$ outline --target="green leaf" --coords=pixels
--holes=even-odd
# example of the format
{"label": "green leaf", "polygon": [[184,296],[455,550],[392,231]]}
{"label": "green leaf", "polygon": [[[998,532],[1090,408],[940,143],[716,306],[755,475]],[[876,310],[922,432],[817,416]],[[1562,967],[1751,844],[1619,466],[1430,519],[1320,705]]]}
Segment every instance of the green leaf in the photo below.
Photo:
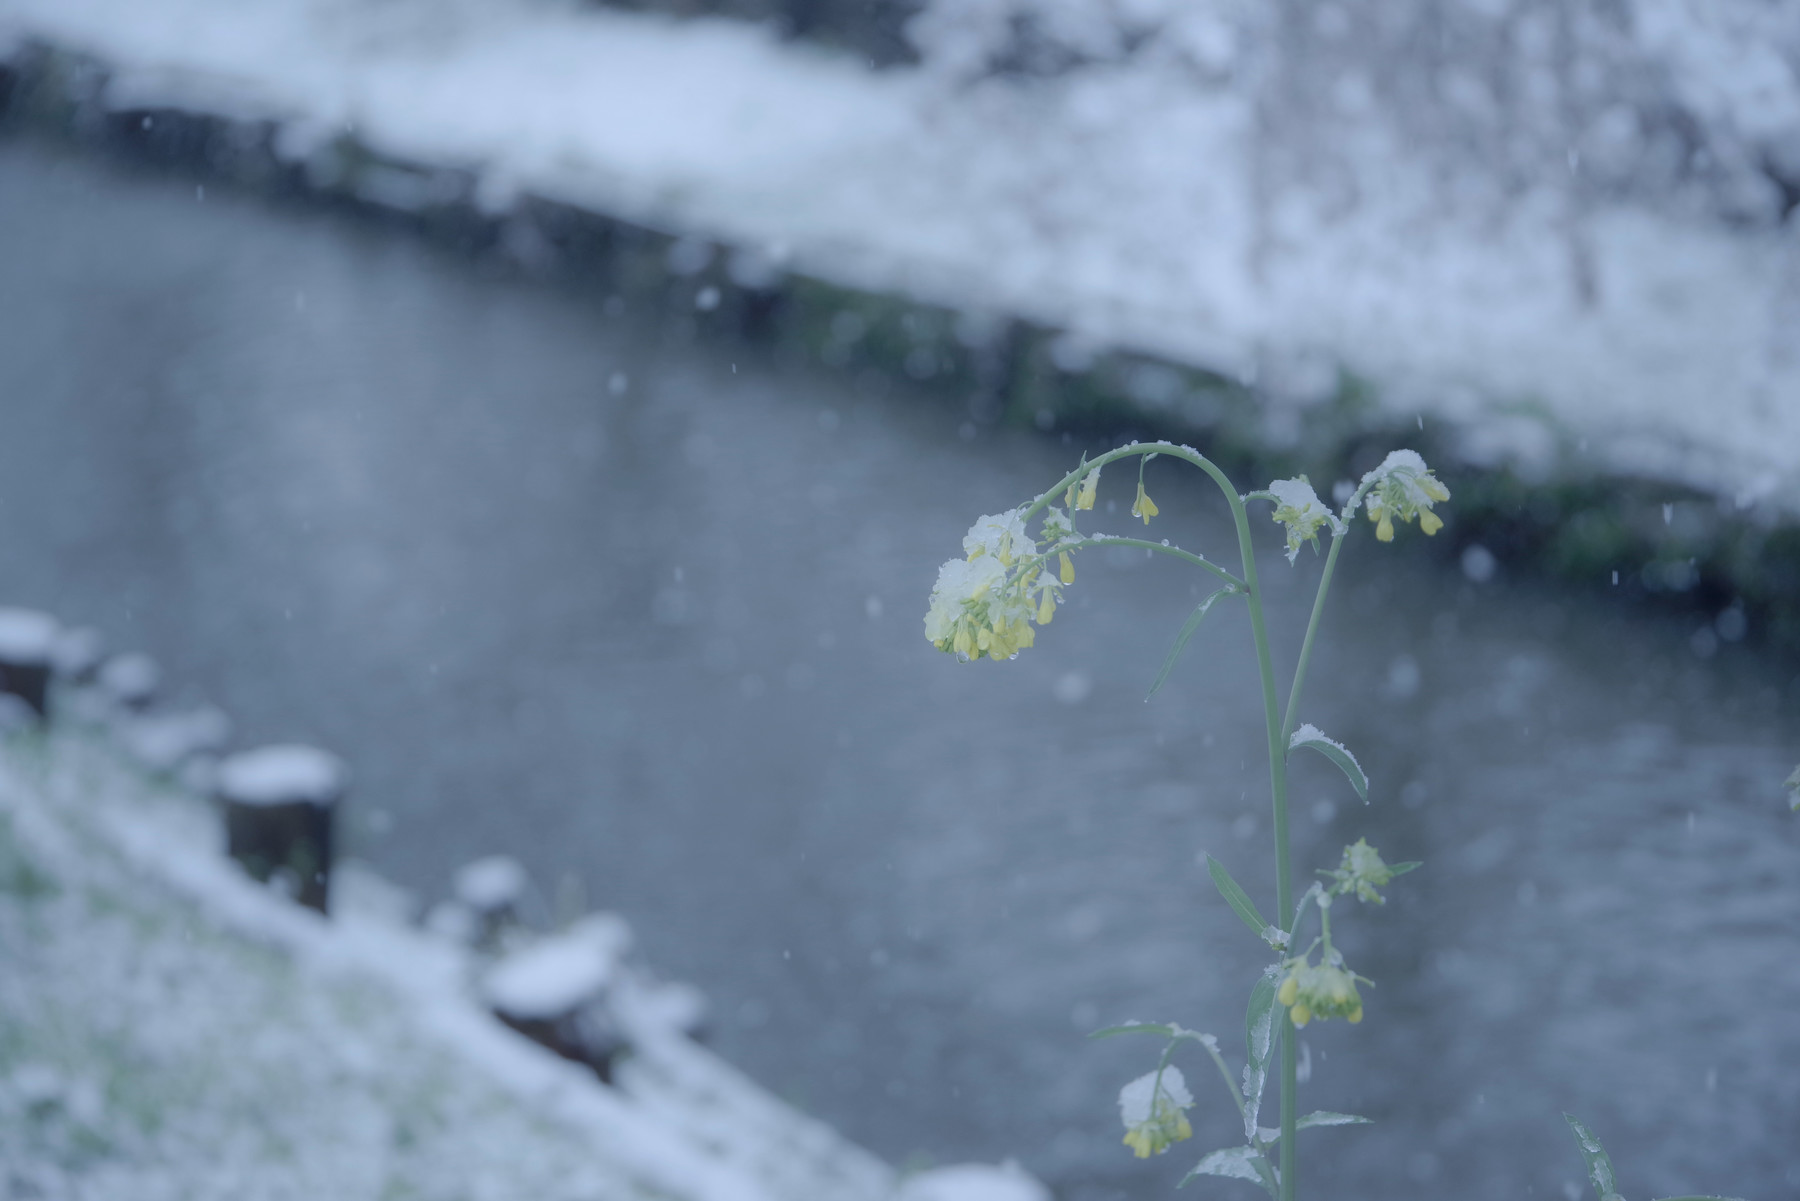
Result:
{"label": "green leaf", "polygon": [[1339,767],[1352,784],[1360,798],[1366,803],[1368,799],[1368,780],[1354,756],[1341,744],[1327,737],[1313,725],[1305,724],[1295,731],[1290,741],[1289,752],[1295,749],[1308,748],[1322,755]]}
{"label": "green leaf", "polygon": [[1408,861],[1388,866],[1389,876],[1398,876],[1417,869],[1423,866],[1423,861]]}
{"label": "green leaf", "polygon": [[1167,1038],[1173,1038],[1180,1028],[1169,1025],[1131,1022],[1101,1029],[1090,1034],[1089,1039],[1103,1039],[1132,1034],[1153,1034]]}
{"label": "green leaf", "polygon": [[1229,585],[1217,590],[1204,599],[1189,616],[1177,636],[1145,698],[1147,703],[1163,686],[1187,644],[1214,603],[1222,596],[1237,591],[1233,586]]}
{"label": "green leaf", "polygon": [[1249,928],[1261,939],[1270,927],[1247,894],[1234,880],[1220,862],[1208,854],[1207,859],[1208,872],[1220,893],[1232,909]]}
{"label": "green leaf", "polygon": [[1273,1044],[1275,1027],[1274,1012],[1279,979],[1283,973],[1282,964],[1275,964],[1266,969],[1254,987],[1247,1008],[1245,1025],[1247,1061],[1243,1076],[1243,1089],[1245,1102],[1244,1119],[1247,1140],[1254,1141],[1262,1096],[1267,1078],[1267,1068]]}
{"label": "green leaf", "polygon": [[[1372,1124],[1372,1120],[1361,1116],[1329,1111],[1316,1111],[1298,1118],[1296,1124],[1296,1131],[1319,1127],[1327,1127],[1360,1124]],[[1262,1128],[1260,1132],[1264,1143],[1271,1144],[1279,1141],[1281,1131],[1277,1128]]]}
{"label": "green leaf", "polygon": [[1590,1180],[1602,1201],[1608,1201],[1616,1196],[1616,1178],[1610,1159],[1597,1137],[1579,1119],[1565,1112],[1564,1116],[1572,1131],[1586,1165]]}
{"label": "green leaf", "polygon": [[1179,1187],[1202,1175],[1246,1180],[1269,1186],[1258,1166],[1262,1164],[1262,1158],[1253,1146],[1243,1146],[1215,1151],[1204,1157],[1179,1183]]}

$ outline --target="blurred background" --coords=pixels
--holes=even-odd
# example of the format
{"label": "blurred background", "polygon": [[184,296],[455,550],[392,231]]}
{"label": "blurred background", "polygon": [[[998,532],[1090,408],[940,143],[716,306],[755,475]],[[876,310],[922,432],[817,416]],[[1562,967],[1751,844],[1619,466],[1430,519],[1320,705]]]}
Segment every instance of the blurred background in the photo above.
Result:
{"label": "blurred background", "polygon": [[[929,586],[973,519],[1034,498],[1080,458],[1135,436],[1193,442],[1248,488],[1304,471],[1325,495],[1404,444],[1423,452],[1453,493],[1442,534],[1347,544],[1300,715],[1353,747],[1373,781],[1366,808],[1324,763],[1295,766],[1296,865],[1303,877],[1359,837],[1424,868],[1339,923],[1370,1020],[1304,1030],[1307,1106],[1368,1114],[1374,1127],[1309,1133],[1310,1186],[1344,1198],[1577,1196],[1583,1177],[1560,1114],[1577,1112],[1605,1138],[1629,1194],[1800,1195],[1800,1038],[1782,1000],[1800,991],[1800,840],[1781,785],[1800,755],[1800,5],[1788,0],[1216,0],[746,0],[605,7],[531,0],[12,0],[0,12],[0,601],[45,609],[160,661],[167,695],[219,704],[244,742],[314,741],[354,767],[339,826],[346,850],[429,902],[467,861],[503,852],[527,867],[533,920],[552,922],[566,896],[626,914],[659,964],[711,997],[714,1048],[772,1090],[896,1165],[1015,1158],[1065,1201],[1159,1197],[1239,1122],[1194,1063],[1196,1142],[1145,1162],[1119,1146],[1116,1088],[1152,1065],[1149,1048],[1084,1036],[1130,1018],[1216,1031],[1232,1056],[1260,956],[1206,879],[1210,851],[1259,899],[1274,888],[1262,740],[1247,622],[1222,607],[1152,702],[1143,695],[1205,579],[1135,551],[1087,552],[1063,616],[1014,662],[960,665],[920,637]],[[1147,470],[1162,516],[1149,535],[1229,560],[1231,524],[1206,480],[1164,459]],[[1320,566],[1258,517],[1278,668],[1291,670]],[[1123,472],[1103,483],[1095,524],[1125,533],[1132,492]]]}

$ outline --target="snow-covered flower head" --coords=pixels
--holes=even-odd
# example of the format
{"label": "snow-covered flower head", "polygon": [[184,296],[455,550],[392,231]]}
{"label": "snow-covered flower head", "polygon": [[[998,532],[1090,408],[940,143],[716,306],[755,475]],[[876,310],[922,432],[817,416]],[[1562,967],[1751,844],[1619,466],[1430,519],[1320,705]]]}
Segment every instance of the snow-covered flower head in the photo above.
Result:
{"label": "snow-covered flower head", "polygon": [[1386,899],[1376,890],[1387,885],[1397,873],[1383,861],[1377,849],[1367,844],[1366,839],[1360,839],[1355,843],[1345,847],[1340,866],[1328,874],[1332,882],[1331,891],[1339,895],[1356,895],[1360,901],[1384,904]]}
{"label": "snow-covered flower head", "polygon": [[1121,1119],[1127,1131],[1123,1141],[1132,1148],[1136,1157],[1143,1158],[1165,1151],[1173,1144],[1192,1137],[1192,1129],[1184,1111],[1194,1104],[1181,1072],[1173,1066],[1165,1066],[1134,1080],[1122,1088],[1119,1097]]}
{"label": "snow-covered flower head", "polygon": [[1791,806],[1794,810],[1800,810],[1800,767],[1797,767],[1793,773],[1786,780],[1786,786],[1789,790]]}
{"label": "snow-covered flower head", "polygon": [[1436,479],[1421,457],[1414,451],[1404,449],[1391,452],[1381,464],[1363,477],[1362,483],[1368,487],[1366,507],[1369,518],[1377,524],[1377,539],[1385,542],[1392,540],[1394,519],[1409,522],[1417,518],[1424,533],[1430,536],[1442,528],[1442,520],[1432,510],[1433,504],[1448,501],[1450,495],[1446,487]]}
{"label": "snow-covered flower head", "polygon": [[1026,532],[1022,510],[1014,509],[1001,514],[985,515],[977,520],[963,540],[963,548],[969,560],[973,561],[984,555],[990,555],[1006,567],[1011,567],[1019,556],[1035,553],[1036,545]]}
{"label": "snow-covered flower head", "polygon": [[1305,475],[1291,479],[1278,480],[1269,484],[1267,490],[1277,500],[1272,519],[1286,527],[1287,556],[1291,565],[1295,561],[1302,542],[1310,542],[1317,550],[1317,535],[1320,527],[1333,521],[1333,514],[1319,499]]}
{"label": "snow-covered flower head", "polygon": [[1358,977],[1334,959],[1312,967],[1304,957],[1291,961],[1291,970],[1277,992],[1277,1001],[1288,1008],[1291,1019],[1296,1027],[1303,1027],[1314,1018],[1345,1017],[1352,1025],[1361,1021],[1364,1012],[1356,984]]}
{"label": "snow-covered flower head", "polygon": [[[1073,581],[1073,566],[1066,552],[1058,550],[1059,574],[1047,576],[1037,543],[1026,531],[1022,509],[978,518],[962,542],[968,558],[950,560],[941,566],[925,619],[925,635],[934,646],[965,659],[1007,659],[1034,643],[1033,623],[1043,625],[1051,622],[1064,585]],[[1051,508],[1043,526],[1053,550],[1071,533],[1065,513]]]}

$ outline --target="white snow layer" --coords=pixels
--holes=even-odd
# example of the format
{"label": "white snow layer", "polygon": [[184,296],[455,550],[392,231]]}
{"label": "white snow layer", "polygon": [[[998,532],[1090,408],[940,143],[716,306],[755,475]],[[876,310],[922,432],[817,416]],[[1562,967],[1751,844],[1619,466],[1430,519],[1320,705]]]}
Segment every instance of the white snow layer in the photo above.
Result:
{"label": "white snow layer", "polygon": [[1742,230],[1597,199],[1582,214],[1575,271],[1567,206],[1555,180],[1508,201],[1369,131],[1363,169],[1345,195],[1261,194],[1250,101],[1228,90],[1179,89],[1129,70],[1079,72],[1064,82],[948,87],[923,70],[872,71],[746,25],[656,18],[524,0],[159,0],[8,0],[0,44],[29,35],[97,55],[116,68],[109,102],[222,110],[284,121],[283,147],[298,157],[349,127],[380,152],[480,171],[482,203],[502,212],[520,189],[734,242],[840,283],[912,293],[960,308],[1017,313],[1073,330],[1085,344],[1133,347],[1260,381],[1271,391],[1270,437],[1288,436],[1343,366],[1374,382],[1390,419],[1443,418],[1472,460],[1552,464],[1560,453],[1583,453],[1604,468],[1689,484],[1738,501],[1800,505],[1800,224]]}
{"label": "white snow layer", "polygon": [[1122,1123],[1128,1128],[1138,1126],[1151,1119],[1155,1111],[1155,1100],[1159,1093],[1171,1104],[1182,1109],[1190,1108],[1194,1102],[1180,1070],[1171,1065],[1136,1078],[1120,1090],[1119,1103]]}
{"label": "white snow layer", "polygon": [[347,769],[341,760],[325,751],[303,745],[274,745],[231,756],[219,764],[216,780],[218,791],[228,799],[245,805],[274,805],[304,802],[321,805],[333,804],[340,799],[347,779]]}
{"label": "white snow layer", "polygon": [[330,922],[253,883],[221,855],[218,818],[200,799],[147,781],[110,750],[82,735],[53,731],[47,744],[19,756],[0,750],[0,998],[0,1193],[84,1201],[279,1201],[299,1197],[360,1201],[403,1196],[556,1201],[888,1201],[896,1185],[891,1169],[771,1097],[708,1052],[656,1025],[626,1030],[636,1050],[613,1088],[501,1026],[470,994],[473,961],[466,951],[395,921],[407,902],[365,869],[347,868]]}
{"label": "white snow layer", "polygon": [[617,914],[601,913],[586,916],[568,928],[508,955],[489,972],[481,989],[486,1000],[497,1011],[518,1019],[553,1019],[571,1013],[585,1003],[597,999],[607,988],[632,940],[630,928]]}
{"label": "white snow layer", "polygon": [[454,889],[457,899],[478,913],[489,913],[518,902],[529,882],[524,867],[508,855],[491,855],[474,861],[457,870],[454,880]]}
{"label": "white snow layer", "polygon": [[9,607],[0,609],[0,661],[20,666],[43,666],[51,663],[60,630],[59,623],[50,615],[33,610]]}
{"label": "white snow layer", "polygon": [[896,1201],[1051,1201],[1051,1193],[1040,1183],[1011,1163],[997,1167],[986,1165],[953,1165],[921,1171],[905,1180],[896,1196]]}

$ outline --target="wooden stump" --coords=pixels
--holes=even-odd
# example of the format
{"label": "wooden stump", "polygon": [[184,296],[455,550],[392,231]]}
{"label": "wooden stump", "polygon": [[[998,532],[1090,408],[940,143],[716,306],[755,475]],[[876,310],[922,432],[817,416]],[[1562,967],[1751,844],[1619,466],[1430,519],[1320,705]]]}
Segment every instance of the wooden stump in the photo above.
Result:
{"label": "wooden stump", "polygon": [[272,746],[230,757],[218,767],[216,794],[224,810],[229,854],[254,878],[263,882],[288,879],[300,904],[327,914],[333,847],[333,816],[348,779],[343,763],[324,751],[302,746]]}
{"label": "wooden stump", "polygon": [[620,972],[620,962],[632,942],[630,928],[617,914],[591,914],[570,926],[500,960],[483,980],[482,991],[491,1010],[503,1023],[559,1055],[590,1067],[604,1081],[611,1082],[614,1063],[628,1046],[606,1002]]}
{"label": "wooden stump", "polygon": [[41,723],[49,719],[49,689],[55,645],[60,631],[55,619],[46,614],[26,609],[0,608],[0,693],[15,696],[31,709]]}

